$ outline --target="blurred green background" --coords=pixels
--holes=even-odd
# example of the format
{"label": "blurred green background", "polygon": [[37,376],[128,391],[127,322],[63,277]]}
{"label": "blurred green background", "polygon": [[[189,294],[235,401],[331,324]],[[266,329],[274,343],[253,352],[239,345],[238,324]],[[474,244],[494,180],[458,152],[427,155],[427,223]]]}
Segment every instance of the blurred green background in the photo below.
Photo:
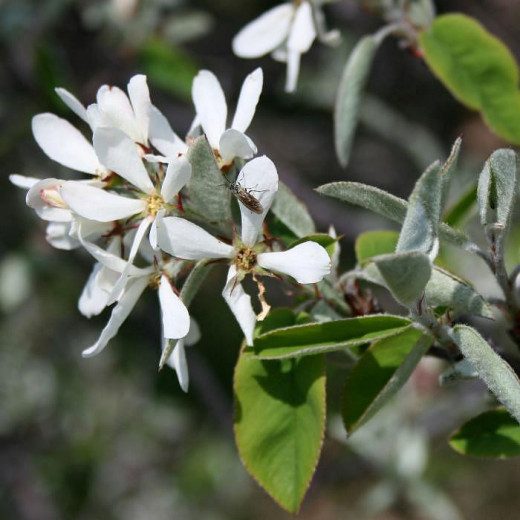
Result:
{"label": "blurred green background", "polygon": [[[78,123],[53,92],[56,85],[68,88],[85,104],[93,102],[98,87],[105,82],[124,87],[132,74],[147,73],[153,101],[167,115],[178,134],[186,134],[194,115],[190,100],[191,79],[201,67],[217,73],[231,106],[236,100],[244,76],[260,64],[265,70],[265,89],[249,133],[261,151],[273,159],[281,177],[309,207],[321,232],[332,223],[343,236],[343,264],[353,266],[352,242],[361,231],[393,226],[375,216],[320,198],[312,188],[334,180],[358,180],[406,197],[424,165],[446,154],[456,136],[464,134],[464,148],[457,192],[474,183],[482,162],[501,142],[488,131],[477,115],[462,108],[434,78],[421,61],[387,40],[376,60],[350,166],[344,172],[337,163],[333,150],[331,109],[342,66],[353,44],[361,35],[380,26],[380,20],[354,0],[327,5],[328,26],[340,28],[344,41],[336,49],[317,45],[303,58],[299,90],[293,97],[283,93],[284,66],[269,59],[243,61],[231,55],[231,39],[241,27],[277,2],[184,0],[0,0],[0,196],[2,212],[0,222],[0,519],[33,520],[289,519],[244,471],[232,440],[232,374],[241,339],[232,315],[219,296],[225,273],[216,268],[192,308],[204,338],[189,350],[190,392],[185,396],[169,368],[157,374],[160,341],[157,302],[147,294],[103,355],[84,361],[79,353],[95,339],[108,315],[87,320],[78,313],[76,302],[93,263],[84,253],[53,250],[45,241],[44,224],[24,204],[24,193],[8,183],[8,174],[71,178],[75,174],[50,161],[31,138],[31,116],[49,110]],[[426,362],[390,409],[363,434],[346,444],[335,416],[345,372],[331,362],[329,388],[331,420],[322,458],[299,519],[440,519],[518,519],[520,474],[519,463],[464,459],[448,449],[444,441],[449,431],[484,407],[485,391],[477,382],[439,390],[435,381],[442,366]],[[509,0],[437,1],[438,11],[462,11],[479,19],[520,58],[520,5]],[[283,302],[284,294],[270,296]]]}

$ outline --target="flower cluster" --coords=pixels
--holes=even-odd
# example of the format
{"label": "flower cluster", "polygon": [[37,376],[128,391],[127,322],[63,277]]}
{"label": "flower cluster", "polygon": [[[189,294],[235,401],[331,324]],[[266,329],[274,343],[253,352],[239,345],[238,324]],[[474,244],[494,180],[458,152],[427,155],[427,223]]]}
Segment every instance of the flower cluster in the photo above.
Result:
{"label": "flower cluster", "polygon": [[[145,76],[136,74],[128,84],[127,93],[116,87],[104,85],[97,92],[96,102],[86,107],[68,91],[60,88],[55,90],[63,101],[91,130],[92,138],[88,139],[69,122],[50,113],[34,116],[32,126],[34,137],[44,152],[57,163],[90,176],[81,180],[43,179],[13,175],[9,179],[18,186],[27,189],[26,203],[47,223],[47,240],[55,247],[62,249],[84,248],[96,261],[78,303],[80,312],[88,317],[100,314],[106,307],[113,305],[109,320],[95,343],[82,352],[86,358],[100,353],[116,334],[146,288],[157,291],[162,319],[163,354],[160,365],[166,362],[176,370],[181,387],[188,389],[188,374],[184,346],[198,340],[199,332],[179,294],[179,288],[199,260],[219,259],[229,264],[227,280],[222,294],[241,327],[248,345],[252,345],[255,323],[268,308],[263,296],[264,288],[257,276],[273,273],[292,276],[299,284],[318,283],[330,270],[330,259],[326,250],[315,242],[305,241],[286,251],[275,241],[265,239],[262,230],[264,220],[278,191],[278,175],[274,163],[265,156],[256,157],[257,148],[246,132],[253,118],[262,89],[263,75],[260,68],[245,78],[231,126],[227,126],[227,104],[220,83],[211,72],[202,70],[194,80],[192,92],[196,118],[186,142],[174,132],[165,116],[152,104]],[[230,222],[228,237],[216,238],[207,231],[212,227],[195,211],[190,211],[190,196],[200,173],[193,170],[190,145],[200,139],[207,139],[223,181],[237,196],[241,219],[240,225]],[[241,282],[249,273],[257,283],[264,312],[258,317]],[[235,174],[234,183],[227,179]],[[228,197],[221,203],[230,204]]]}

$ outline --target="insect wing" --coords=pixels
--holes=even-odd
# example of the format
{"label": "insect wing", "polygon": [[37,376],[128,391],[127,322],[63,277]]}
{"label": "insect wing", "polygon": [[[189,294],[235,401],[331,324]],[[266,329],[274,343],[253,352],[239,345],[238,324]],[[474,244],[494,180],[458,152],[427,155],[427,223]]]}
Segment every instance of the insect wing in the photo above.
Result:
{"label": "insect wing", "polygon": [[264,208],[259,200],[250,193],[244,188],[238,185],[234,191],[238,200],[248,209],[254,213],[258,214],[262,213]]}

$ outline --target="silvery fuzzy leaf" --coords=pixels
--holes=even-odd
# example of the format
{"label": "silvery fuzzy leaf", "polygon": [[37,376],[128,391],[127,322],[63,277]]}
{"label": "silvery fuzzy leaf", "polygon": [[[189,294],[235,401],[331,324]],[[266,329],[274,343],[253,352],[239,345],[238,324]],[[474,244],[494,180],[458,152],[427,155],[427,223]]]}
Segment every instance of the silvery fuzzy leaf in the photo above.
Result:
{"label": "silvery fuzzy leaf", "polygon": [[353,139],[358,120],[362,96],[375,55],[381,40],[369,34],[361,39],[357,44],[347,60],[339,86],[334,112],[335,142],[336,153],[341,166],[346,167],[349,161]]}
{"label": "silvery fuzzy leaf", "polygon": [[478,196],[479,210],[481,222],[484,227],[491,225],[506,230],[513,207],[518,173],[518,169],[516,153],[510,149],[501,149],[494,152],[486,162],[479,178],[478,187]]}
{"label": "silvery fuzzy leaf", "polygon": [[449,189],[451,183],[451,179],[453,174],[456,169],[460,152],[462,142],[462,138],[458,137],[455,141],[453,145],[449,156],[442,166],[441,173],[442,181],[443,185],[442,190],[441,209],[444,208],[446,202]]}
{"label": "silvery fuzzy leaf", "polygon": [[[354,205],[363,207],[398,223],[403,223],[405,218],[408,205],[406,201],[400,198],[372,186],[354,182],[335,182],[323,185],[316,189],[318,193],[335,198]],[[466,234],[449,226],[441,222],[439,229],[439,238],[463,248],[469,244],[469,239]]]}
{"label": "silvery fuzzy leaf", "polygon": [[231,193],[226,185],[226,181],[218,166],[215,156],[206,138],[200,137],[194,140],[189,149],[188,154],[189,161],[192,167],[192,173],[190,181],[187,186],[189,193],[191,209],[219,228],[227,231],[231,223],[231,216],[230,203]]}
{"label": "silvery fuzzy leaf", "polygon": [[479,377],[484,381],[490,390],[505,407],[516,420],[520,423],[520,380],[509,364],[497,354],[481,335],[474,328],[464,325],[456,325],[453,331],[453,338],[455,342],[459,347],[462,353],[470,362],[474,367],[477,372]]}
{"label": "silvery fuzzy leaf", "polygon": [[423,294],[425,287],[429,280],[432,272],[431,263],[429,257],[424,253],[417,251],[409,251],[407,252],[383,255],[372,258],[386,286],[390,291],[396,300],[407,307],[414,305],[415,301]]}
{"label": "silvery fuzzy leaf", "polygon": [[410,196],[406,215],[396,248],[396,252],[419,251],[435,257],[438,250],[438,231],[441,213],[441,204],[443,189],[443,180],[441,174],[441,163],[436,160],[423,174],[417,182]]}
{"label": "silvery fuzzy leaf", "polygon": [[291,231],[298,237],[301,237],[315,233],[315,225],[306,207],[285,184],[279,181],[278,188],[271,210],[276,217]]}

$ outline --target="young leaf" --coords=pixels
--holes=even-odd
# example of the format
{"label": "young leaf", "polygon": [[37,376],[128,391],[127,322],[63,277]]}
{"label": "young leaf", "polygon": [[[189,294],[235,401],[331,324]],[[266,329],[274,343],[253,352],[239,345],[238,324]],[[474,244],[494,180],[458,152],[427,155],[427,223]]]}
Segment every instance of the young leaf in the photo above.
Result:
{"label": "young leaf", "polygon": [[242,460],[247,470],[269,494],[284,508],[293,514],[298,511],[318,462],[325,430],[325,367],[324,356],[276,361],[263,361],[254,359],[243,351],[236,366],[234,379],[235,411],[234,427],[236,443]]}
{"label": "young leaf", "polygon": [[[431,276],[424,290],[427,302],[433,306],[438,307],[444,307],[452,311],[452,317],[468,314],[472,314],[484,317],[490,319],[494,318],[493,310],[488,302],[470,285],[465,281],[459,278],[453,274],[437,266],[433,266]],[[383,286],[389,289],[382,277],[376,265],[368,262],[359,276],[368,282]]]}
{"label": "young leaf", "polygon": [[499,356],[476,330],[471,327],[463,325],[458,325],[454,327],[453,338],[463,354],[468,359],[475,369],[480,377],[486,384],[491,391],[517,421],[520,422],[520,381],[510,365]]}
{"label": "young leaf", "polygon": [[438,233],[441,211],[441,203],[443,196],[443,180],[441,172],[441,165],[439,160],[430,166],[422,175],[417,182],[410,196],[406,215],[403,224],[396,249],[397,254],[411,251],[419,251],[435,257],[438,250]]}
{"label": "young leaf", "polygon": [[[335,198],[354,205],[363,207],[398,223],[403,224],[408,205],[406,201],[400,198],[372,186],[354,182],[335,182],[320,186],[316,191],[321,194]],[[454,229],[441,222],[439,230],[439,235],[441,239],[456,245],[463,247],[470,241],[465,233]]]}
{"label": "young leaf", "polygon": [[271,210],[276,217],[291,231],[298,237],[301,237],[315,233],[315,228],[314,223],[306,207],[285,184],[279,182],[278,190],[275,197]]}
{"label": "young leaf", "polygon": [[493,130],[502,137],[515,144],[520,144],[520,93],[518,89],[519,76],[518,67],[513,56],[507,47],[475,20],[467,16],[459,14],[447,14],[437,18],[432,25],[430,30],[420,35],[420,41],[427,64],[452,93],[457,98],[471,108],[482,111],[485,119]]}
{"label": "young leaf", "polygon": [[358,428],[376,414],[397,392],[406,382],[416,366],[431,344],[432,340],[424,335],[422,331],[410,327],[396,335],[374,342],[362,356],[349,376],[343,393],[342,412],[343,422],[349,436]]}
{"label": "young leaf", "polygon": [[381,40],[369,34],[359,41],[351,53],[345,66],[339,87],[335,105],[334,117],[336,154],[341,165],[345,168],[349,161],[354,133],[358,122],[361,99],[375,55]]}
{"label": "young leaf", "polygon": [[443,188],[442,187],[441,210],[444,208],[449,190],[450,185],[452,176],[457,166],[460,150],[462,143],[462,138],[458,137],[455,141],[453,145],[449,156],[442,166],[441,173]]}
{"label": "young leaf", "polygon": [[465,424],[450,437],[449,444],[454,450],[464,455],[469,455],[479,457],[507,458],[520,456],[520,425],[503,407],[480,414]]}
{"label": "young leaf", "polygon": [[417,299],[421,296],[430,277],[432,269],[430,259],[426,254],[416,251],[408,251],[410,252],[383,255],[372,258],[375,264],[388,289],[389,289],[396,300],[407,307],[412,306]]}
{"label": "young leaf", "polygon": [[411,324],[410,320],[399,316],[385,315],[372,315],[327,322],[307,324],[277,329],[258,336],[254,342],[254,355],[260,359],[279,359],[312,355],[336,351],[364,344],[369,342],[396,334]]}
{"label": "young leaf", "polygon": [[399,237],[399,233],[394,231],[370,231],[361,234],[358,237],[355,244],[355,250],[358,263],[362,265],[372,258],[376,256],[390,253],[394,251]]}
{"label": "young leaf", "polygon": [[450,308],[453,312],[452,318],[458,316],[465,314],[472,314],[490,319],[494,318],[493,310],[488,302],[470,285],[462,279],[447,271],[436,266],[434,266],[431,277],[425,289],[426,299],[432,305]]}
{"label": "young leaf", "polygon": [[192,175],[188,187],[191,206],[195,212],[204,217],[211,223],[227,232],[231,223],[231,216],[230,203],[231,193],[219,168],[212,150],[206,138],[198,137],[190,147],[188,154],[189,161],[192,167]]}
{"label": "young leaf", "polygon": [[501,149],[494,152],[486,163],[480,175],[478,185],[478,199],[481,222],[484,227],[491,225],[495,225],[505,230],[508,224],[511,214],[515,197],[516,183],[518,173],[516,153],[512,150],[508,149]]}

